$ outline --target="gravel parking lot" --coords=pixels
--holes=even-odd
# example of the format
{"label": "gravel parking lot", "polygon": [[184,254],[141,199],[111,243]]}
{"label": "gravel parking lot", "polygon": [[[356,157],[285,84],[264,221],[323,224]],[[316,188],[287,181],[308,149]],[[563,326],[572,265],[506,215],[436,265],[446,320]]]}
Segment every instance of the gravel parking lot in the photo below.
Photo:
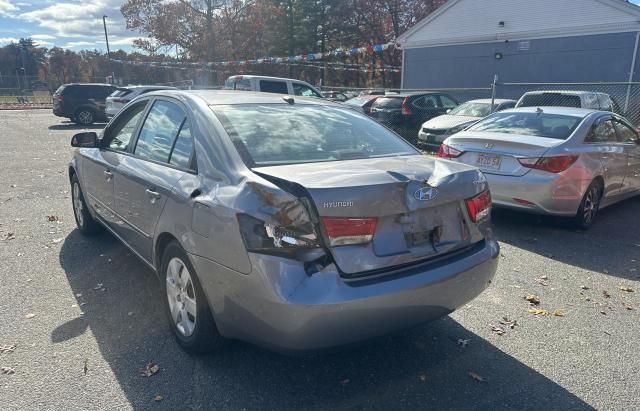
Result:
{"label": "gravel parking lot", "polygon": [[[155,275],[108,234],[86,239],[75,229],[67,173],[71,137],[79,128],[52,115],[48,110],[0,111],[0,334],[0,408],[7,410],[48,409],[424,409],[640,409],[640,197],[603,210],[595,227],[587,233],[574,231],[560,220],[494,211],[494,227],[502,246],[501,262],[494,284],[472,303],[440,321],[343,350],[290,358],[236,341],[215,355],[190,357],[178,348],[162,314],[162,297]],[[152,361],[160,370],[148,378],[140,371]],[[540,304],[533,306],[524,299],[528,295],[539,296]]]}

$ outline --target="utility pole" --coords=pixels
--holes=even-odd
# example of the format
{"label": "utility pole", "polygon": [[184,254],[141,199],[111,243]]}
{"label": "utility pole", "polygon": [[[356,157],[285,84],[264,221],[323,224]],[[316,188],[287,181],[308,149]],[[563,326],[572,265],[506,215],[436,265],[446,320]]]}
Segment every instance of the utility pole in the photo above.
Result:
{"label": "utility pole", "polygon": [[102,20],[103,18],[103,23],[105,38],[107,50],[107,58],[109,62],[110,68],[112,69],[111,76],[111,84],[115,83],[115,78],[112,67],[110,56],[110,51],[108,39],[108,34],[107,30],[106,21],[107,16],[103,14]]}

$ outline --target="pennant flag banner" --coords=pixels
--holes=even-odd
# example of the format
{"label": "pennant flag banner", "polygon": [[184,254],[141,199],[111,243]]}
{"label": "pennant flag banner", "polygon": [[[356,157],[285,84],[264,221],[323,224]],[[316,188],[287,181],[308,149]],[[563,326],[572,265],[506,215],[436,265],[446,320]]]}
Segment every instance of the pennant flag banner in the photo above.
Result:
{"label": "pennant flag banner", "polygon": [[[394,47],[393,43],[371,45],[363,47],[346,49],[340,48],[325,52],[301,54],[301,55],[282,57],[266,57],[257,59],[230,61],[214,62],[135,62],[119,60],[111,60],[120,63],[137,65],[151,67],[162,67],[189,66],[197,70],[205,70],[204,67],[215,67],[244,66],[262,64],[283,64],[321,61],[331,57],[342,57],[359,55],[364,54],[372,55],[381,53],[386,50]],[[343,64],[346,68],[348,65],[344,63],[338,63],[333,62],[325,64],[339,65]],[[388,66],[390,70],[400,69],[396,66]],[[179,69],[189,69],[183,67]]]}

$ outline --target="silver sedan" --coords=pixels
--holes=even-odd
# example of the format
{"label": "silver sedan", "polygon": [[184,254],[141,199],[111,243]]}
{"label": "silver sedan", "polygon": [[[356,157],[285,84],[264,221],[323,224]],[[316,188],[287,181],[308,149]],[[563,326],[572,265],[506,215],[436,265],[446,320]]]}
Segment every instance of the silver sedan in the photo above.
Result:
{"label": "silver sedan", "polygon": [[468,129],[445,140],[439,152],[440,157],[479,167],[484,173],[490,185],[494,205],[507,207],[530,212],[572,217],[579,228],[586,229],[591,226],[599,209],[630,197],[640,194],[640,141],[637,133],[630,123],[622,117],[610,112],[571,108],[551,107],[533,107],[509,110],[491,115]]}
{"label": "silver sedan", "polygon": [[490,195],[483,175],[477,168],[425,156],[392,132],[362,114],[328,101],[270,94],[218,91],[187,92],[164,91],[147,94],[129,103],[108,125],[101,136],[84,132],[73,137],[72,144],[76,148],[69,170],[75,216],[79,231],[89,234],[106,227],[157,274],[164,292],[167,317],[179,343],[189,351],[205,351],[216,347],[227,338],[237,338],[283,351],[315,349],[349,343],[438,318],[467,303],[487,287],[496,271],[499,246],[490,232]]}

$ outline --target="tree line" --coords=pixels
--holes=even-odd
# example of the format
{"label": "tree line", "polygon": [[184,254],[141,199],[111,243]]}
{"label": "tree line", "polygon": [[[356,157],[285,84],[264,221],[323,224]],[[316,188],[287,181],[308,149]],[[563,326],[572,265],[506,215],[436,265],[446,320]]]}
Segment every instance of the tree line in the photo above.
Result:
{"label": "tree line", "polygon": [[[111,74],[128,84],[164,83],[189,79],[200,85],[219,85],[231,74],[254,74],[295,77],[317,84],[358,87],[399,87],[400,73],[381,68],[401,66],[401,52],[392,48],[381,53],[369,53],[352,56],[334,56],[315,64],[260,64],[205,67],[185,70],[119,63],[114,61],[158,61],[191,62],[232,61],[330,51],[339,47],[361,47],[392,42],[403,32],[443,4],[446,0],[126,0],[121,9],[128,29],[140,33],[141,38],[134,41],[134,51],[130,53],[120,50],[111,53],[111,60],[104,54],[95,50],[72,51],[55,47],[48,49],[40,47],[32,39],[22,39],[17,43],[0,48],[0,75],[24,75],[37,77],[51,87],[74,81],[104,81]],[[0,89],[6,85],[0,77]]]}

